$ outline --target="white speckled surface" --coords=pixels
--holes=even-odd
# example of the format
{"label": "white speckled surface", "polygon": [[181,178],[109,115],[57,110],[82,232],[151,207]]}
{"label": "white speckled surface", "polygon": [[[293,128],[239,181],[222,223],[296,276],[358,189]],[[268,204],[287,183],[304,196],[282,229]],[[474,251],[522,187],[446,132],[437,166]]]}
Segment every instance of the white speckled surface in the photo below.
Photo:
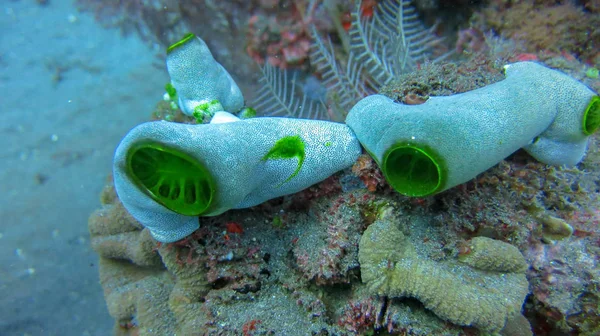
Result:
{"label": "white speckled surface", "polygon": [[[456,95],[430,98],[422,105],[408,105],[397,103],[382,95],[375,95],[364,98],[349,113],[346,122],[352,128],[363,145],[380,161],[388,148],[397,143],[417,143],[434,149],[447,162],[447,181],[440,191],[467,181],[489,168],[520,148],[524,148],[533,156],[544,163],[560,165],[574,165],[582,159],[587,145],[587,138],[582,131],[583,113],[594,93],[583,84],[559,72],[531,62],[512,64],[507,71],[507,78],[501,81],[476,90]],[[535,137],[540,137],[536,144],[530,144]]]}
{"label": "white speckled surface", "polygon": [[[300,191],[328,177],[338,171],[349,167],[356,161],[362,150],[358,141],[347,125],[323,121],[286,118],[253,118],[234,122],[199,125],[176,124],[164,121],[145,123],[133,129],[120,144],[115,155],[114,175],[116,190],[123,204],[136,219],[149,228],[156,239],[165,242],[172,242],[183,238],[199,227],[197,217],[177,214],[152,200],[135,186],[126,173],[125,163],[127,150],[140,141],[153,141],[183,152],[198,160],[211,172],[217,188],[213,204],[203,216],[214,216],[233,208],[244,208],[260,204],[270,199]],[[275,143],[286,136],[299,136],[305,144],[305,159],[296,176],[286,181],[297,170],[298,158],[262,160]]]}

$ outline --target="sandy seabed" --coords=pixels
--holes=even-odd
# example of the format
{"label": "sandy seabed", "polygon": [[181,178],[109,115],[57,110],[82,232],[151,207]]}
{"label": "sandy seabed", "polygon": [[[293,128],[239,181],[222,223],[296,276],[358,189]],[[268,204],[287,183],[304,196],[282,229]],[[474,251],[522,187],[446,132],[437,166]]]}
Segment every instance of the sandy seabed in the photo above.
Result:
{"label": "sandy seabed", "polygon": [[86,218],[99,204],[99,194],[110,171],[113,152],[121,137],[133,126],[148,119],[155,102],[161,98],[168,76],[155,52],[134,36],[123,38],[119,31],[104,29],[97,25],[90,15],[79,13],[69,0],[52,0],[43,6],[32,0],[2,1],[0,8],[1,48],[0,61],[0,85],[4,93],[0,105],[0,185],[0,335],[110,335],[114,321],[108,314],[98,280],[97,256],[90,248]]}

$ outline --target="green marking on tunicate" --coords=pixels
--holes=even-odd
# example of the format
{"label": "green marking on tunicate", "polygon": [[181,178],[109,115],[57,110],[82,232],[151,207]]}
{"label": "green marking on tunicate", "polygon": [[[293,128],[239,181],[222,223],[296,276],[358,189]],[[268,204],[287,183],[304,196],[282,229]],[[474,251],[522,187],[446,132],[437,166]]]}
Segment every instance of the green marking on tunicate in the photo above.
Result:
{"label": "green marking on tunicate", "polygon": [[192,40],[197,36],[191,33],[187,33],[178,41],[170,45],[167,49],[167,56],[172,51],[180,47],[190,41]]}
{"label": "green marking on tunicate", "polygon": [[256,117],[256,111],[254,108],[248,107],[244,107],[239,114],[239,117],[242,119],[247,119]]}
{"label": "green marking on tunicate", "polygon": [[200,104],[195,107],[195,112],[196,110],[199,111],[207,111],[209,106],[209,103],[203,103],[201,104]]}
{"label": "green marking on tunicate", "polygon": [[216,112],[223,111],[223,107],[221,103],[217,100],[213,100],[207,103],[202,103],[198,105],[194,108],[193,115],[198,123],[202,123],[206,121],[213,116]]}
{"label": "green marking on tunicate", "polygon": [[194,108],[193,115],[196,119],[198,123],[202,123],[206,115],[207,117],[208,113],[208,103],[206,103],[198,105]]}
{"label": "green marking on tunicate", "polygon": [[590,135],[596,132],[600,127],[600,96],[594,96],[591,100],[586,109],[583,116],[583,133],[586,135]]}
{"label": "green marking on tunicate", "polygon": [[324,145],[327,147],[329,147],[333,144],[332,143],[331,141],[327,141],[327,143],[326,141]]}
{"label": "green marking on tunicate", "polygon": [[272,226],[275,228],[280,229],[284,226],[282,218],[279,216],[274,216],[272,223]]}
{"label": "green marking on tunicate", "polygon": [[173,83],[168,83],[165,85],[165,89],[168,95],[169,95],[169,99],[172,101],[176,101],[177,96],[177,92],[175,88],[172,84]]}
{"label": "green marking on tunicate", "polygon": [[433,194],[441,190],[446,180],[446,176],[443,161],[435,152],[435,151],[427,146],[421,144],[405,143],[399,143],[389,148],[383,156],[381,168],[387,180],[396,191],[407,196],[417,197],[421,197]]}
{"label": "green marking on tunicate", "polygon": [[262,159],[264,161],[271,160],[286,159],[290,159],[297,158],[298,160],[297,168],[282,184],[290,180],[299,173],[305,158],[305,145],[303,141],[298,134],[297,136],[287,136],[278,140],[275,144],[270,150]]}
{"label": "green marking on tunicate", "polygon": [[197,216],[208,210],[212,202],[216,187],[213,179],[208,169],[196,159],[179,150],[168,147],[162,144],[151,142],[147,142],[130,147],[127,156],[127,172],[130,177],[139,188],[156,202],[177,213],[189,216]]}
{"label": "green marking on tunicate", "polygon": [[586,76],[589,78],[595,79],[599,78],[600,74],[600,70],[594,67],[590,68],[586,71]]}

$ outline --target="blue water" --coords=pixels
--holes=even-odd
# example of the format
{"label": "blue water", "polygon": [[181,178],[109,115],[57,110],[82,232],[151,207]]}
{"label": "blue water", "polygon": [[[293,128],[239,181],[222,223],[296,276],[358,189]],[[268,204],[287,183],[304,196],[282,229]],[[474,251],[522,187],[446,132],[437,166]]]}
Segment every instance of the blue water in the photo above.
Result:
{"label": "blue water", "polygon": [[0,109],[0,292],[0,335],[110,335],[114,322],[108,314],[98,279],[97,256],[90,248],[87,226],[87,217],[99,204],[98,196],[111,167],[111,157],[118,142],[128,129],[147,119],[156,101],[162,98],[162,89],[168,78],[164,70],[153,65],[157,60],[153,51],[136,37],[123,38],[119,32],[99,27],[89,15],[78,12],[69,0],[51,0],[45,7],[32,0],[14,1],[0,1],[1,88]]}

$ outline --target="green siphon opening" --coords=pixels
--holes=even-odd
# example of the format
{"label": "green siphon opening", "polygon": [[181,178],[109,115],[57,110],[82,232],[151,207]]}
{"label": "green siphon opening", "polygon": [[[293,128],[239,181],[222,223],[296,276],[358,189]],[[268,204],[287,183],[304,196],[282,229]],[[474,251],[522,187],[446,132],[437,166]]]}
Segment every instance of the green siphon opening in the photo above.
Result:
{"label": "green siphon opening", "polygon": [[216,188],[212,177],[208,170],[205,166],[190,156],[178,150],[170,148],[158,143],[146,143],[131,147],[127,154],[127,172],[136,184],[140,188],[154,200],[169,209],[182,215],[195,216],[204,213],[211,205]]}
{"label": "green siphon opening", "polygon": [[596,132],[600,127],[600,96],[594,96],[591,100],[586,109],[583,116],[583,133],[586,135],[590,135]]}
{"label": "green siphon opening", "polygon": [[183,38],[169,46],[167,49],[167,55],[175,49],[187,43],[188,41],[193,40],[194,37],[195,39],[195,35],[192,33],[186,33]]}
{"label": "green siphon opening", "polygon": [[382,169],[387,180],[395,190],[404,195],[414,197],[421,197],[433,194],[441,190],[445,177],[441,169],[440,161],[431,149],[418,145],[403,143],[405,144],[396,144],[386,151],[383,157],[382,164]]}

